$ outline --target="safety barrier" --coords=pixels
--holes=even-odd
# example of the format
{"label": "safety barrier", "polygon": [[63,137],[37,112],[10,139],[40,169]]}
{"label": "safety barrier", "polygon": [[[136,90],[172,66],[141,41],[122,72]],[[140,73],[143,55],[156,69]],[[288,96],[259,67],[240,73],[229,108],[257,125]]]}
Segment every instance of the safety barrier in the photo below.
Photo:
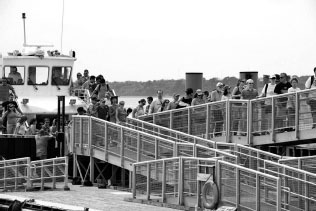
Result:
{"label": "safety barrier", "polygon": [[[197,179],[198,173],[206,173],[207,169],[215,166],[216,160],[219,158],[203,158],[181,157],[173,157],[175,158],[170,158],[152,161],[142,162],[133,164],[133,198],[148,199],[146,200],[155,199],[161,200],[161,202],[173,204],[185,205],[193,207],[200,202],[201,186]],[[190,198],[190,202],[187,202],[186,198]]]}
{"label": "safety barrier", "polygon": [[[201,189],[205,180],[197,177],[207,177],[213,173],[211,169],[215,167],[215,171],[213,176],[218,187],[220,202],[221,205],[231,205],[241,210],[272,210],[281,211],[281,184],[279,178],[261,172],[248,169],[235,164],[223,161],[219,158],[214,158],[210,159],[202,158],[174,157],[176,158],[171,158],[145,162],[141,162],[133,164],[133,198],[151,200],[157,200],[166,203],[182,205],[193,207],[197,206],[201,208]],[[207,196],[213,198],[212,194]],[[215,191],[213,194],[218,194]]]}
{"label": "safety barrier", "polygon": [[281,164],[283,164],[289,166],[309,172],[316,174],[316,164],[315,159],[316,161],[316,156],[307,156],[305,157],[296,157],[280,159],[279,162]]}
{"label": "safety barrier", "polygon": [[260,171],[280,178],[281,182],[282,188],[281,192],[282,208],[286,210],[294,210],[307,211],[316,209],[316,175],[309,172],[288,166],[273,162],[269,161],[265,161],[265,166]]}
{"label": "safety barrier", "polygon": [[[277,142],[282,142],[304,140],[315,138],[315,132],[310,130],[316,127],[316,89],[311,89],[297,92],[256,99],[248,101],[242,100],[232,100],[215,102],[196,106],[192,106],[184,108],[140,116],[140,120],[156,124],[165,127],[192,135],[202,137],[208,139],[214,138],[218,141],[230,143],[230,142],[254,145],[273,144]],[[300,131],[305,131],[305,133],[300,133]],[[286,132],[291,132],[287,136]],[[240,137],[245,136],[245,138]]]}
{"label": "safety barrier", "polygon": [[25,158],[21,158],[17,159],[7,160],[0,161],[0,188],[4,191],[11,189],[17,190],[20,189],[32,189],[36,183],[40,183],[41,190],[44,190],[44,185],[49,183],[52,184],[52,188],[56,188],[56,182],[64,182],[64,189],[67,190],[68,188],[68,157],[62,157],[51,159],[42,160],[36,161],[31,162],[29,157]]}
{"label": "safety barrier", "polygon": [[30,183],[30,187],[28,188],[33,188],[34,186],[39,184],[41,190],[42,190],[49,185],[54,189],[56,188],[56,182],[63,182],[64,184],[64,188],[65,190],[69,189],[68,186],[68,157],[60,157],[58,158],[48,159],[36,161],[32,161],[30,164],[30,175],[28,175]]}
{"label": "safety barrier", "polygon": [[24,183],[29,180],[28,179],[28,171],[30,164],[30,158],[29,157],[25,158],[22,158],[10,160],[4,160],[0,161],[0,188],[4,191],[11,189],[17,190],[25,187]]}
{"label": "safety barrier", "polygon": [[225,205],[227,204],[235,207],[239,210],[274,210],[281,211],[281,182],[279,178],[268,174],[253,170],[223,161],[219,161],[216,167],[217,177],[217,182],[220,194],[221,203]]}
{"label": "safety barrier", "polygon": [[245,100],[230,100],[228,101],[222,101],[199,105],[197,106],[192,106],[180,109],[173,110],[141,116],[139,118],[140,120],[145,121],[192,135],[202,137],[209,139],[216,137],[224,136],[228,141],[231,135],[247,135],[248,116],[247,111],[249,101]]}

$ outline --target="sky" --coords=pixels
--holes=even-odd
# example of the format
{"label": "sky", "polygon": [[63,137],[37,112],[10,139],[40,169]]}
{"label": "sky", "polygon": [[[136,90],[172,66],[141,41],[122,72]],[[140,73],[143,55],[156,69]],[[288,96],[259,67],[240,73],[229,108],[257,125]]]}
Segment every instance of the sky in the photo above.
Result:
{"label": "sky", "polygon": [[[103,74],[108,81],[142,81],[166,79],[184,79],[186,72],[202,72],[204,78],[209,79],[214,77],[221,78],[232,76],[238,77],[241,71],[258,71],[261,78],[263,74],[272,74],[285,72],[291,75],[311,75],[316,64],[316,0],[310,0],[161,0],[88,0],[64,0],[64,11],[62,45],[62,52],[67,55],[71,49],[75,51],[77,59],[74,69],[74,73],[88,69],[91,75]],[[26,24],[27,44],[54,44],[54,49],[61,50],[61,37],[63,0],[0,0],[0,51],[4,55],[10,51],[23,49],[23,25],[21,13],[26,12]]]}

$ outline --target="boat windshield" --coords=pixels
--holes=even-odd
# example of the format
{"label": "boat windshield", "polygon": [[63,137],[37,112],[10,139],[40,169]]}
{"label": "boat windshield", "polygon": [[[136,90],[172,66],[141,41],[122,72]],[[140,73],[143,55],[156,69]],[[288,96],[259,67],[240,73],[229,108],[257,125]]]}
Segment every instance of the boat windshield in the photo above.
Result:
{"label": "boat windshield", "polygon": [[12,85],[23,85],[24,83],[25,71],[25,67],[23,66],[5,66],[4,69],[5,77],[6,77],[8,82]]}
{"label": "boat windshield", "polygon": [[70,81],[71,73],[72,68],[70,67],[53,67],[52,70],[52,80],[51,84],[56,86],[60,86],[69,85]]}
{"label": "boat windshield", "polygon": [[30,66],[28,69],[28,85],[47,85],[48,83],[48,76],[49,68],[44,66]]}

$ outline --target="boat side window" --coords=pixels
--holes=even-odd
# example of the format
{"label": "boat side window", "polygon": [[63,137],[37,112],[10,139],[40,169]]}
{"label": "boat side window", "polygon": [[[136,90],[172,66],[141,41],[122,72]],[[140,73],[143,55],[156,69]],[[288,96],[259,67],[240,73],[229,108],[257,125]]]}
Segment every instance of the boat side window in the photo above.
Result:
{"label": "boat side window", "polygon": [[28,85],[47,85],[48,83],[48,78],[49,68],[44,66],[29,66],[28,71]]}
{"label": "boat side window", "polygon": [[71,74],[72,68],[70,67],[56,67],[56,66],[52,68],[52,80],[51,84],[54,85],[58,86],[69,85]]}
{"label": "boat side window", "polygon": [[23,85],[24,83],[25,71],[25,67],[23,66],[5,66],[4,69],[4,74],[7,79],[8,82],[12,85]]}

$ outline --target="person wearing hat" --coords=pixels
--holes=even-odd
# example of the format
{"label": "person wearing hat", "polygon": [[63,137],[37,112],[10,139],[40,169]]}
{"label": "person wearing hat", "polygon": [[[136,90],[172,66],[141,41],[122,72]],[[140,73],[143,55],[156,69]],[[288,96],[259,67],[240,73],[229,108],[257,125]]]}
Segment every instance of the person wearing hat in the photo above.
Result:
{"label": "person wearing hat", "polygon": [[146,101],[145,99],[141,99],[138,103],[140,104],[137,107],[133,109],[132,113],[132,117],[135,118],[139,118],[137,117],[141,116],[145,114],[145,111],[144,106],[146,105]]}
{"label": "person wearing hat", "polygon": [[159,108],[160,108],[163,102],[163,92],[162,90],[158,90],[157,93],[157,99],[154,100],[150,105],[149,109],[148,114],[157,113]]}
{"label": "person wearing hat", "polygon": [[189,106],[191,106],[193,95],[193,89],[191,88],[187,88],[185,91],[186,95],[185,93],[185,96],[180,99],[178,108],[183,108]]}
{"label": "person wearing hat", "polygon": [[191,105],[193,106],[203,104],[205,103],[205,100],[203,98],[203,93],[201,89],[197,89],[196,92],[196,96],[192,101]]}
{"label": "person wearing hat", "polygon": [[179,105],[179,100],[180,94],[176,93],[174,93],[173,96],[173,101],[169,102],[168,107],[167,105],[167,110],[170,110],[177,109]]}
{"label": "person wearing hat", "polygon": [[[312,128],[316,128],[316,91],[314,90],[309,93],[309,99],[308,104],[310,105],[313,122],[313,124]],[[305,88],[308,89],[316,89],[316,66],[314,69],[314,75],[310,76],[307,80],[305,84]]]}
{"label": "person wearing hat", "polygon": [[[261,130],[262,130],[264,134],[269,132],[271,129],[271,117],[272,109],[272,99],[270,98],[264,101],[262,119]],[[270,77],[270,83],[266,84],[263,88],[260,97],[269,97],[275,95],[274,90],[276,86],[276,76],[275,74]]]}
{"label": "person wearing hat", "polygon": [[[223,129],[223,116],[222,109],[223,109],[221,105],[212,105],[211,108],[211,118],[210,133],[213,134],[215,135],[213,136],[220,136]],[[216,85],[216,90],[212,91],[211,94],[211,100],[209,101],[214,102],[221,101],[222,96],[223,92],[222,89],[223,91],[224,84],[220,82],[219,81]]]}

